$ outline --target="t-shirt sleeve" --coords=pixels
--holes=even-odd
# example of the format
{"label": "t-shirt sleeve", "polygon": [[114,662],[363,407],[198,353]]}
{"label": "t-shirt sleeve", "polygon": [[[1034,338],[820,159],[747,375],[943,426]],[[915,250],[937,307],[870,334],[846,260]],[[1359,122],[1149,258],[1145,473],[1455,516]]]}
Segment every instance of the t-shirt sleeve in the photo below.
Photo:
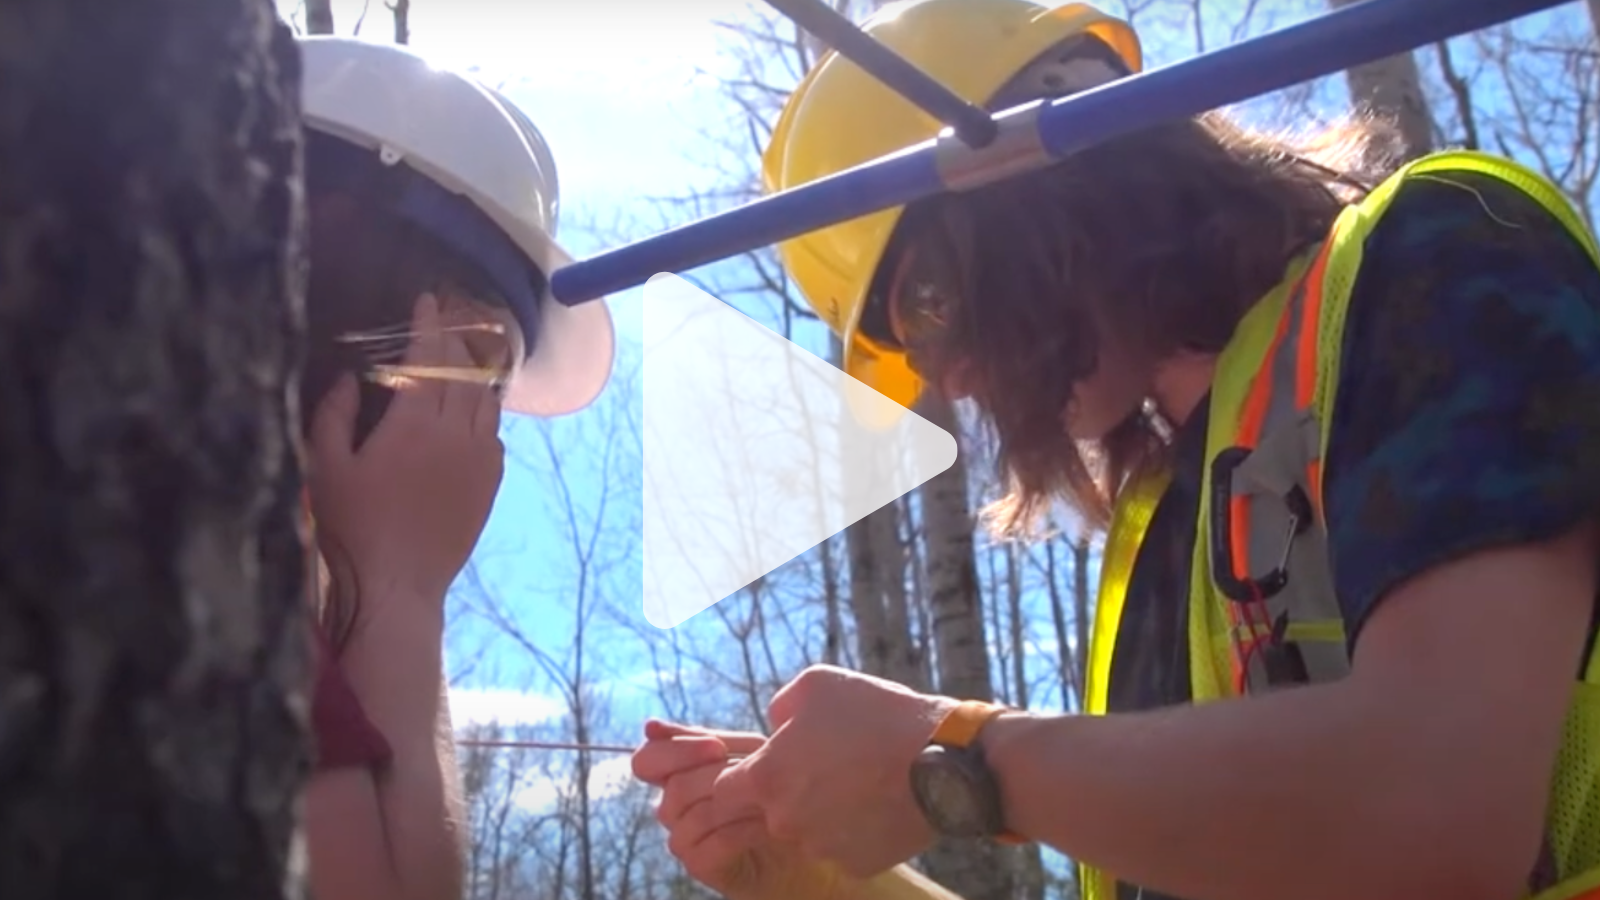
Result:
{"label": "t-shirt sleeve", "polygon": [[1365,243],[1363,263],[1351,296],[1323,484],[1333,578],[1352,646],[1376,604],[1397,584],[1434,566],[1483,549],[1556,537],[1596,511],[1600,501],[1600,270],[1578,241],[1538,201],[1494,178],[1453,173],[1406,184]]}
{"label": "t-shirt sleeve", "polygon": [[368,718],[358,697],[340,669],[331,643],[321,628],[315,628],[315,682],[312,707],[313,730],[316,749],[316,768],[320,771],[350,767],[382,767],[391,757],[391,748],[384,736]]}

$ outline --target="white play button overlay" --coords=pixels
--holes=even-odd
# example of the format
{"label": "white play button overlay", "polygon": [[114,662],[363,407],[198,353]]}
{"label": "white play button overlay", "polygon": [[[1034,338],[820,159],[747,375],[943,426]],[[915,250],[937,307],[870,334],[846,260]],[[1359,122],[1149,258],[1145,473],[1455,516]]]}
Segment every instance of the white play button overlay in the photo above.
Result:
{"label": "white play button overlay", "polygon": [[657,274],[645,284],[643,306],[643,611],[651,625],[670,629],[747,586],[952,466],[958,453],[953,435],[898,405],[822,359],[673,274]]}

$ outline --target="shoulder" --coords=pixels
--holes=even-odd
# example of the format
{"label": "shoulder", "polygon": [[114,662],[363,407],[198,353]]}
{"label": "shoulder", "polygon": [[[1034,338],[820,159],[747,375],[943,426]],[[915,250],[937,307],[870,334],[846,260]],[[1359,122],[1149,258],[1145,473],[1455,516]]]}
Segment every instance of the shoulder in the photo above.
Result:
{"label": "shoulder", "polygon": [[1600,498],[1600,270],[1578,239],[1537,200],[1515,186],[1482,174],[1451,173],[1407,179],[1365,241],[1348,302],[1323,488],[1341,601],[1360,619],[1386,588],[1433,563],[1498,544],[1537,540],[1571,525]]}
{"label": "shoulder", "polygon": [[[1367,236],[1350,306],[1351,322],[1390,318],[1388,306],[1372,298],[1405,299],[1410,314],[1446,317],[1466,306],[1488,307],[1508,298],[1496,297],[1503,289],[1524,282],[1536,287],[1541,296],[1560,284],[1579,295],[1593,291],[1600,282],[1600,272],[1577,236],[1556,216],[1529,193],[1505,180],[1476,172],[1454,171],[1414,175],[1400,184],[1391,203]],[[1542,297],[1512,304],[1509,308],[1542,320],[1559,314],[1580,315],[1580,307],[1553,307]]]}
{"label": "shoulder", "polygon": [[1600,270],[1577,237],[1531,195],[1498,179],[1472,172],[1408,179],[1366,239],[1347,305],[1335,420],[1345,447],[1393,439],[1392,430],[1425,411],[1459,410],[1440,426],[1457,434],[1486,425],[1468,411],[1495,408],[1510,412],[1518,397],[1533,395],[1575,401],[1594,386],[1561,378],[1600,370]]}

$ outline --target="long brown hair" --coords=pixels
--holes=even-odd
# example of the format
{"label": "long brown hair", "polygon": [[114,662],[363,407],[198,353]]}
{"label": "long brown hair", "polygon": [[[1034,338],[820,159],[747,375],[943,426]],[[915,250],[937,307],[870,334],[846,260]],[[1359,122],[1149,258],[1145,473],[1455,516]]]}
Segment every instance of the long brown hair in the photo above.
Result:
{"label": "long brown hair", "polygon": [[[366,371],[371,360],[362,346],[343,340],[349,335],[391,329],[401,333],[409,328],[415,301],[425,293],[501,306],[505,304],[481,270],[422,229],[383,210],[383,179],[376,178],[356,189],[333,185],[318,177],[321,155],[346,152],[328,137],[308,133],[309,280],[306,304],[307,352],[300,385],[301,418],[307,428],[323,399],[343,375]],[[327,535],[320,535],[319,621],[337,648],[347,643],[359,604],[360,586],[345,554]],[[366,440],[385,412],[392,396],[391,390],[363,379],[355,432],[357,445]]]}
{"label": "long brown hair", "polygon": [[1215,353],[1223,349],[1244,313],[1279,282],[1291,260],[1324,237],[1343,207],[1386,171],[1388,127],[1370,119],[1346,121],[1305,142],[1249,130],[1219,112],[1164,125],[1086,149],[1045,170],[958,194],[943,195],[909,207],[886,260],[911,241],[953,259],[959,298],[934,336],[909,348],[914,367],[934,385],[959,366],[980,387],[976,399],[994,439],[1009,492],[986,512],[996,531],[1009,535],[1029,534],[1054,499],[1063,499],[1092,527],[1106,527],[1114,497],[1131,472],[1164,458],[1165,442],[1144,416],[1136,411],[1100,441],[1072,441],[1062,423],[1076,386],[1098,367],[1102,331],[1108,329],[1142,361],[1158,362],[1181,352]]}

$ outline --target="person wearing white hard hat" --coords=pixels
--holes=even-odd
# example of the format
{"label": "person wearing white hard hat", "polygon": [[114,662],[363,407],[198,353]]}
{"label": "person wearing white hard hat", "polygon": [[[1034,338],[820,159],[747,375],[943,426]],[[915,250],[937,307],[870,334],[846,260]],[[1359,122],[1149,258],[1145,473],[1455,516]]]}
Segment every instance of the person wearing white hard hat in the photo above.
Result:
{"label": "person wearing white hard hat", "polygon": [[554,241],[559,191],[551,152],[536,128],[505,97],[465,76],[435,68],[406,48],[342,38],[301,39],[310,247],[307,354],[300,393],[309,452],[308,505],[321,566],[308,597],[316,613],[318,661],[312,711],[317,755],[305,805],[311,891],[320,900],[459,898],[463,882],[464,820],[442,662],[444,600],[485,526],[504,466],[498,427],[502,410],[547,417],[571,413],[593,401],[608,379],[613,357],[613,326],[603,300],[567,308],[550,298],[548,275],[570,259]]}

